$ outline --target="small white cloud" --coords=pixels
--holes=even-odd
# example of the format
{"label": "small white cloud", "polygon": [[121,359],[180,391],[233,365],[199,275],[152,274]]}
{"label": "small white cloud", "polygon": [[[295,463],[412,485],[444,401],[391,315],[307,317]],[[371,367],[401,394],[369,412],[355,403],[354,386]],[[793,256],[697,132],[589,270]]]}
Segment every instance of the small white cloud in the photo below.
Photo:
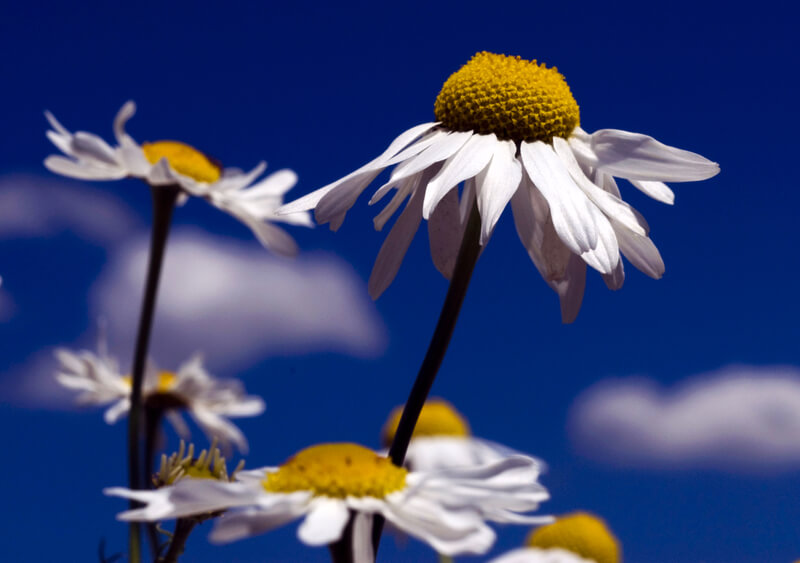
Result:
{"label": "small white cloud", "polygon": [[100,189],[86,187],[62,180],[26,175],[0,175],[0,238],[6,239],[24,237],[48,237],[63,231],[72,231],[82,238],[107,245],[118,242],[139,228],[139,221],[114,194]]}
{"label": "small white cloud", "polygon": [[733,472],[739,471],[752,472],[784,470],[800,468],[800,369],[789,367],[751,367],[738,366],[691,378],[669,390],[650,380],[637,378],[604,381],[586,391],[573,404],[570,417],[570,434],[579,451],[599,461],[621,466],[668,468],[709,468]]}
{"label": "small white cloud", "polygon": [[[159,295],[150,355],[162,365],[172,365],[201,349],[210,366],[226,370],[246,367],[270,355],[328,350],[339,351],[359,356],[374,356],[385,347],[385,328],[368,296],[363,283],[348,264],[331,255],[317,254],[302,256],[295,260],[278,259],[257,245],[216,238],[193,229],[178,229],[171,235],[167,250]],[[141,236],[113,253],[112,261],[91,290],[90,301],[93,315],[107,319],[112,349],[120,350],[119,344],[133,343],[137,325],[148,251],[148,237]]]}

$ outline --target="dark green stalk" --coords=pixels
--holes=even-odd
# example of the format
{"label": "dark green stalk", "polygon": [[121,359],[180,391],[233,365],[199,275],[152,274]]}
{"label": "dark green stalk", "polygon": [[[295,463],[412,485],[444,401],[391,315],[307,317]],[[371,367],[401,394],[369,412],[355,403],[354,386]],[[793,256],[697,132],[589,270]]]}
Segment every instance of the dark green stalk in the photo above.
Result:
{"label": "dark green stalk", "polygon": [[[477,204],[473,205],[461,244],[454,270],[437,325],[400,419],[395,436],[389,451],[389,456],[395,465],[402,466],[415,427],[450,342],[474,267],[480,254],[480,238],[481,222]],[[373,544],[376,557],[384,522],[383,517],[376,516],[373,531]]]}
{"label": "dark green stalk", "polygon": [[[155,471],[154,462],[160,427],[165,411],[161,408],[148,406],[145,401],[144,411],[145,413],[145,438],[144,485],[148,488],[152,488],[152,482],[147,478]],[[160,552],[159,539],[156,523],[146,522],[147,535],[154,561],[156,560]]]}
{"label": "dark green stalk", "polygon": [[[128,458],[129,488],[133,490],[141,489],[143,484],[141,473],[142,468],[140,440],[142,411],[142,390],[147,356],[161,268],[175,202],[179,193],[177,186],[152,186],[151,190],[153,209],[153,223],[148,267],[138,329],[131,375],[132,379],[131,404],[128,427]],[[139,563],[141,559],[141,536],[140,525],[134,522],[130,524],[129,545],[129,562]],[[130,507],[135,508],[138,504],[131,500]]]}
{"label": "dark green stalk", "polygon": [[170,544],[169,548],[163,559],[159,560],[159,563],[176,563],[179,557],[183,552],[185,548],[185,544],[191,532],[196,524],[196,521],[189,519],[178,519],[175,528]]}

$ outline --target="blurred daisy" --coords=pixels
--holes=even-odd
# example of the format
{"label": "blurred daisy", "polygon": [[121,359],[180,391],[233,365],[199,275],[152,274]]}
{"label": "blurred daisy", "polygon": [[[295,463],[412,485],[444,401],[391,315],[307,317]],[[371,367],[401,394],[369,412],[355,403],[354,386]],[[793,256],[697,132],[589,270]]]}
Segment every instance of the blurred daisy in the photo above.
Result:
{"label": "blurred daisy", "polygon": [[[436,122],[420,124],[399,135],[381,155],[345,177],[278,209],[279,214],[314,209],[316,220],[338,230],[348,209],[383,169],[396,165],[389,180],[374,193],[369,204],[374,204],[394,189],[394,196],[373,221],[379,231],[408,197],[408,201],[379,251],[368,287],[375,299],[391,284],[422,218],[427,218],[432,259],[438,270],[450,278],[469,213],[476,200],[482,223],[480,242],[485,245],[509,201],[519,237],[544,279],[560,295],[563,321],[570,322],[577,316],[583,296],[586,264],[598,270],[612,290],[621,287],[624,277],[619,251],[648,276],[659,278],[665,270],[661,257],[648,236],[648,226],[643,217],[622,200],[614,177],[624,178],[652,198],[671,204],[675,196],[664,183],[702,180],[718,174],[718,165],[696,154],[662,144],[649,136],[606,128],[590,134],[579,127],[579,109],[564,78],[557,70],[521,58],[480,52],[446,81],[433,107]],[[457,185],[465,183],[460,200]]]}
{"label": "blurred daisy", "polygon": [[379,513],[399,529],[431,545],[437,552],[448,555],[487,552],[496,537],[484,520],[519,523],[540,523],[552,521],[549,517],[528,516],[520,513],[536,509],[549,495],[538,482],[538,466],[527,457],[515,457],[477,468],[455,469],[432,473],[411,472],[393,465],[389,459],[359,445],[340,443],[313,446],[298,453],[281,466],[240,472],[236,484],[204,479],[183,479],[174,485],[151,491],[133,491],[122,488],[105,489],[105,494],[141,501],[145,506],[119,514],[120,520],[157,521],[237,508],[217,519],[210,538],[213,542],[224,543],[265,532],[299,518],[305,518],[297,533],[301,541],[312,546],[331,544],[340,539],[353,511],[356,515],[354,526],[355,561],[370,559],[372,516]]}
{"label": "blurred daisy", "polygon": [[[217,438],[224,447],[233,442],[243,453],[247,451],[247,440],[241,431],[229,421],[227,417],[255,416],[263,412],[266,406],[260,397],[246,395],[241,382],[237,380],[223,380],[212,377],[203,366],[201,357],[196,355],[181,365],[176,372],[160,371],[150,364],[145,374],[143,396],[145,406],[162,412],[172,424],[178,434],[186,438],[189,434],[189,429],[179,412],[185,409],[208,436]],[[111,405],[104,414],[105,421],[111,425],[130,410],[131,378],[122,374],[116,361],[105,355],[97,355],[88,351],[73,352],[65,349],[58,349],[55,353],[60,365],[55,379],[65,387],[81,391],[77,399],[78,403],[85,405]]]}
{"label": "blurred daisy", "polygon": [[[468,422],[450,403],[441,399],[429,399],[424,405],[410,441],[404,464],[413,471],[434,471],[447,468],[485,465],[515,455],[519,456],[523,454],[500,444],[472,436]],[[398,405],[390,414],[383,428],[381,438],[384,446],[389,448],[394,438],[404,407]],[[537,460],[541,467],[544,464]]]}
{"label": "blurred daisy", "polygon": [[51,155],[43,162],[50,171],[69,177],[88,180],[114,180],[130,177],[140,178],[152,186],[177,186],[183,193],[203,198],[212,204],[236,217],[248,226],[264,246],[280,254],[293,255],[297,250],[296,244],[283,230],[271,224],[275,220],[297,225],[312,226],[311,218],[305,211],[278,216],[273,212],[283,203],[283,196],[298,181],[295,173],[290,170],[280,170],[254,183],[267,167],[263,161],[247,174],[237,169],[222,169],[219,163],[193,147],[177,141],[160,141],[139,145],[125,131],[125,123],[135,114],[135,104],[130,100],[119,111],[114,121],[114,132],[118,146],[111,147],[101,137],[81,130],[73,134],[60,124],[50,112],[44,112],[52,128],[46,135],[66,156]]}
{"label": "blurred daisy", "polygon": [[585,512],[576,512],[558,518],[555,523],[533,530],[526,541],[528,547],[515,550],[491,561],[490,563],[580,563],[586,562],[599,563],[619,563],[621,559],[621,550],[619,542],[603,520],[596,516]]}

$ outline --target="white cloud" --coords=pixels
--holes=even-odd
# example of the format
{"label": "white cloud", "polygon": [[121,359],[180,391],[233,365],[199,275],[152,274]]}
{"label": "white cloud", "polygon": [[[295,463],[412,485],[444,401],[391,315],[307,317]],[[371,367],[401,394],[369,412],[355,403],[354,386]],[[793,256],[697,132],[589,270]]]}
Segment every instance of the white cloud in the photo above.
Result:
{"label": "white cloud", "polygon": [[[203,351],[210,366],[227,370],[248,366],[269,355],[326,350],[339,351],[359,356],[373,356],[385,347],[385,328],[367,294],[365,286],[349,265],[334,256],[322,254],[302,255],[296,260],[277,259],[258,245],[217,238],[193,229],[178,229],[171,236],[167,249],[151,347],[151,356],[164,366],[181,361],[197,350]],[[91,290],[90,299],[92,314],[106,318],[112,349],[119,350],[118,343],[133,343],[138,318],[148,249],[147,236],[141,236],[112,253],[112,260]]]}
{"label": "white cloud", "polygon": [[68,230],[87,240],[108,244],[115,243],[140,228],[138,220],[120,200],[107,190],[79,186],[72,182],[29,175],[0,175],[0,238],[5,239],[23,237],[46,237]]}
{"label": "white cloud", "polygon": [[615,465],[663,468],[711,468],[726,471],[774,471],[800,468],[800,369],[789,367],[754,367],[734,366],[712,373],[693,377],[667,390],[650,380],[638,378],[607,380],[585,391],[573,405],[570,417],[570,433],[575,444],[581,452],[597,460]]}

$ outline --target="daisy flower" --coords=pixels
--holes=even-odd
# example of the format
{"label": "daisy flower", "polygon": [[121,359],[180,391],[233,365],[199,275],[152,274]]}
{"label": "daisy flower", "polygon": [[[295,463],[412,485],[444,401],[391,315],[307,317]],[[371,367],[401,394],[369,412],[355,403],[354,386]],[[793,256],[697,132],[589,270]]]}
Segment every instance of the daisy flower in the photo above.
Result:
{"label": "daisy flower", "polygon": [[[243,452],[247,451],[247,440],[243,434],[227,417],[255,416],[263,412],[266,406],[260,397],[246,395],[241,382],[237,380],[225,380],[214,378],[205,370],[200,356],[196,355],[180,366],[176,372],[162,371],[149,364],[146,370],[143,389],[144,405],[163,412],[178,434],[184,437],[189,436],[189,429],[179,412],[185,409],[208,436],[217,438],[224,447],[233,443]],[[64,387],[81,391],[77,398],[78,403],[85,405],[111,405],[104,414],[105,422],[113,424],[130,410],[131,378],[121,372],[116,361],[112,358],[87,351],[74,352],[60,348],[55,352],[60,365],[55,379]]]}
{"label": "daisy flower", "polygon": [[44,112],[52,128],[47,135],[51,142],[67,156],[51,155],[44,160],[45,166],[54,173],[85,180],[116,180],[128,177],[140,178],[152,186],[177,186],[182,192],[182,198],[191,195],[203,198],[216,207],[236,217],[249,227],[264,246],[279,254],[295,255],[298,249],[292,238],[271,222],[279,221],[297,225],[312,226],[309,213],[301,212],[277,216],[274,211],[283,203],[283,196],[297,181],[296,173],[287,169],[278,171],[256,182],[267,166],[263,161],[248,173],[232,168],[223,169],[218,162],[189,145],[176,141],[158,141],[139,145],[125,130],[125,124],[134,115],[136,107],[132,101],[127,101],[116,115],[113,127],[117,145],[112,147],[97,135],[82,131],[72,133],[60,124],[50,112]]}
{"label": "daisy flower", "polygon": [[560,517],[552,524],[533,530],[526,541],[527,547],[511,551],[498,558],[494,559],[489,563],[619,563],[621,559],[621,550],[619,542],[603,520],[596,516],[585,512],[577,512]]}
{"label": "daisy flower", "polygon": [[240,472],[235,483],[204,479],[182,479],[174,485],[151,491],[134,491],[123,488],[105,489],[105,494],[136,500],[145,506],[121,513],[119,519],[131,521],[157,521],[233,509],[217,519],[211,534],[211,542],[225,543],[265,532],[297,519],[304,518],[297,535],[304,544],[320,546],[338,541],[354,512],[354,547],[357,562],[370,558],[372,517],[378,513],[399,529],[431,545],[437,552],[448,555],[487,552],[496,536],[484,520],[518,523],[541,523],[553,521],[547,517],[519,514],[537,508],[539,503],[549,497],[538,481],[538,465],[526,457],[513,457],[481,467],[454,469],[431,473],[413,472],[393,465],[388,458],[355,443],[318,444],[301,451],[280,466]]}
{"label": "daisy flower", "polygon": [[[702,180],[718,174],[719,166],[699,155],[665,145],[646,135],[611,129],[588,133],[579,126],[579,108],[563,76],[554,68],[516,57],[480,52],[446,81],[433,106],[436,121],[417,125],[399,135],[381,155],[341,179],[278,209],[279,214],[314,209],[316,221],[338,229],[357,198],[384,169],[395,165],[390,178],[371,196],[372,205],[395,189],[395,194],[373,221],[379,231],[407,198],[407,203],[389,233],[377,257],[369,283],[370,294],[376,299],[392,282],[422,218],[427,219],[432,259],[438,270],[451,277],[465,224],[475,201],[481,217],[480,243],[485,246],[503,210],[510,202],[518,235],[543,278],[560,296],[563,321],[572,322],[578,313],[584,291],[586,263],[601,273],[610,289],[618,289],[625,279],[619,251],[636,267],[655,279],[665,271],[662,259],[648,236],[648,226],[642,216],[623,201],[614,177],[623,178],[651,197],[671,205],[675,196],[664,183]],[[458,185],[464,183],[459,201]]]}
{"label": "daisy flower", "polygon": [[[455,467],[463,467],[485,465],[515,455],[525,455],[505,446],[472,436],[468,421],[447,401],[440,399],[429,399],[423,407],[409,444],[405,459],[405,465],[415,471],[433,471]],[[398,405],[390,414],[382,430],[381,439],[384,446],[389,448],[394,438],[404,407]],[[537,460],[541,467],[545,464]]]}

